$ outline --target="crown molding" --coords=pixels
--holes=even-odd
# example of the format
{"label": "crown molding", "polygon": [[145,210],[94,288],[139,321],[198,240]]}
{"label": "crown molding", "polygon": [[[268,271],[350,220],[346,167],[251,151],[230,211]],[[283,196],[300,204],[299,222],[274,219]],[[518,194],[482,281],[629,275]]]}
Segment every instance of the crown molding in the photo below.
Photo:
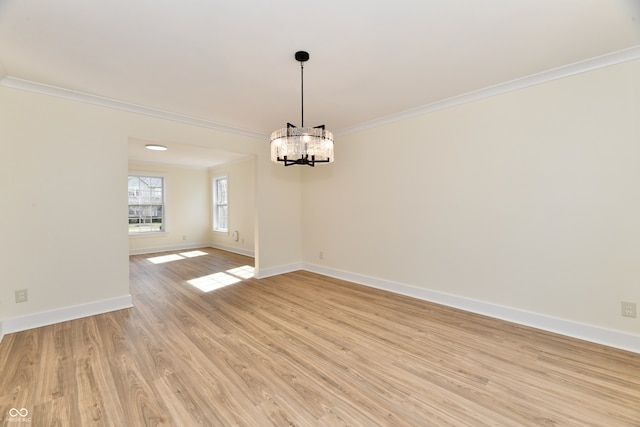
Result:
{"label": "crown molding", "polygon": [[[335,136],[342,136],[445,109],[525,88],[582,73],[633,60],[640,59],[640,44],[632,47],[600,56],[509,81],[397,113],[338,130],[333,132]],[[12,77],[5,74],[0,63],[0,86],[9,87],[116,109],[216,130],[265,140],[270,135],[263,133],[239,128],[210,121],[115,100]]]}
{"label": "crown molding", "polygon": [[0,86],[8,87],[81,102],[144,115],[157,118],[213,129],[219,131],[262,139],[267,139],[268,135],[260,132],[248,130],[197,118],[147,107],[107,98],[26,80],[9,76],[2,78],[2,74],[0,74]]}
{"label": "crown molding", "polygon": [[341,129],[333,132],[335,136],[343,136],[387,124],[411,118],[483,99],[571,76],[633,60],[640,59],[640,44],[636,46],[585,60],[509,81],[425,105],[369,121],[350,127]]}

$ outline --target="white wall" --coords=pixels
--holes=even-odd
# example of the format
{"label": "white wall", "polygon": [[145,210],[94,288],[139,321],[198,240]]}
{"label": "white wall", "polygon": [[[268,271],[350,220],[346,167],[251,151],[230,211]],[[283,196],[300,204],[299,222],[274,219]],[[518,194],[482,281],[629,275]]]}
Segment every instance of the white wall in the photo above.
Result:
{"label": "white wall", "polygon": [[[209,220],[210,240],[212,245],[222,249],[253,256],[255,243],[255,221],[256,217],[255,204],[256,193],[255,166],[255,160],[252,156],[245,159],[210,168],[209,180],[209,194],[212,194],[212,180],[217,177],[227,176],[228,180],[228,232],[213,231],[212,215],[210,214]],[[238,241],[233,240],[233,232],[238,231]]]}
{"label": "white wall", "polygon": [[129,247],[130,253],[142,253],[153,251],[169,250],[176,248],[207,246],[210,242],[209,234],[211,211],[211,196],[208,170],[204,168],[190,168],[174,166],[146,164],[135,162],[129,162],[129,173],[148,173],[163,176],[165,180],[165,232],[157,233],[133,235],[129,235]]}
{"label": "white wall", "polygon": [[336,163],[304,172],[303,199],[303,261],[313,268],[346,276],[353,274],[367,281],[395,283],[486,304],[631,334],[640,334],[640,320],[620,317],[621,300],[640,302],[640,81],[640,61],[635,60],[337,138]]}
{"label": "white wall", "polygon": [[[151,140],[169,140],[256,156],[256,216],[255,243],[257,275],[264,276],[300,263],[301,243],[299,234],[301,213],[299,172],[289,171],[270,162],[268,137],[264,140],[45,95],[27,91],[0,86],[0,242],[0,323],[4,323],[4,333],[77,314],[71,307],[81,306],[104,307],[98,303],[107,300],[125,301],[128,297],[128,252],[126,181],[128,172],[128,138],[133,137]],[[29,303],[14,303],[14,289],[29,289]],[[298,232],[288,233],[291,223]],[[38,322],[18,321],[25,317]],[[58,317],[46,316],[51,312],[57,313]]]}
{"label": "white wall", "polygon": [[[126,137],[111,125],[119,113],[71,102],[0,87],[0,242],[0,322],[32,314],[114,299],[126,299],[129,293],[128,280],[128,252],[127,237],[121,225],[125,218],[126,202],[121,190],[126,184],[127,158]],[[14,290],[28,288],[28,302],[18,304],[14,302]]]}

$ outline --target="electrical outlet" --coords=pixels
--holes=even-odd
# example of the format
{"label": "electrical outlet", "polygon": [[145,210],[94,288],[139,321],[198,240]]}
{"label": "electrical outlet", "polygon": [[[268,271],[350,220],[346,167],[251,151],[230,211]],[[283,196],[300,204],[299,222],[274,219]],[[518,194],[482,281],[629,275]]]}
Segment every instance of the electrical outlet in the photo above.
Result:
{"label": "electrical outlet", "polygon": [[19,290],[15,290],[15,302],[18,303],[27,302],[28,300],[28,292],[27,288]]}
{"label": "electrical outlet", "polygon": [[623,302],[625,301],[621,302],[621,313],[623,317],[627,317],[636,318],[637,316],[636,303],[630,302]]}
{"label": "electrical outlet", "polygon": [[319,259],[322,260],[324,259],[324,255],[323,251],[320,251],[319,254]]}

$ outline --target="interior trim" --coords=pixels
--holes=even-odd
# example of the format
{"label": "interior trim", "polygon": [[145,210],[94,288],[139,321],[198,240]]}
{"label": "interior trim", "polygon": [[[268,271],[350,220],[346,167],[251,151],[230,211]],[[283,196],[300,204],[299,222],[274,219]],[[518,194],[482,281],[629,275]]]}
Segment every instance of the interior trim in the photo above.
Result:
{"label": "interior trim", "polygon": [[640,336],[629,333],[612,330],[568,320],[471,299],[399,283],[392,282],[376,278],[325,267],[308,263],[303,263],[304,270],[403,295],[487,316],[494,318],[583,340],[640,354]]}
{"label": "interior trim", "polygon": [[[539,84],[640,58],[640,44],[632,47],[600,56],[509,81],[478,90],[369,121],[350,127],[337,130],[333,132],[335,136],[341,136],[448,108]],[[230,133],[243,135],[261,139],[268,139],[269,135],[264,133],[235,127],[187,116],[84,93],[8,76],[3,77],[0,73],[0,85],[87,103],[145,115],[217,130]]]}
{"label": "interior trim", "polygon": [[144,115],[216,130],[228,133],[237,134],[262,139],[267,139],[268,135],[260,132],[243,129],[206,120],[171,112],[165,111],[112,99],[89,94],[18,78],[10,76],[7,76],[0,80],[0,85],[16,89],[24,90],[42,94],[110,108]]}
{"label": "interior trim", "polygon": [[334,131],[334,136],[341,136],[396,122],[464,104],[529,87],[578,74],[633,60],[640,59],[640,44],[633,47],[542,72],[505,82],[419,107],[376,119],[354,126]]}
{"label": "interior trim", "polygon": [[[576,322],[466,298],[412,286],[307,263],[297,263],[256,271],[255,277],[259,279],[295,271],[300,269],[411,297],[527,326],[640,354],[640,336]],[[17,332],[117,310],[133,307],[131,295],[44,312],[36,313],[0,322],[0,343],[5,334]]]}
{"label": "interior trim", "polygon": [[218,244],[214,243],[211,243],[206,246],[211,247],[217,249],[224,250],[224,251],[238,254],[250,257],[255,258],[255,254],[253,250],[249,250],[237,247]]}
{"label": "interior trim", "polygon": [[290,264],[261,269],[256,267],[254,277],[258,279],[261,279],[274,276],[291,272],[303,269],[305,269],[303,263],[294,263]]}
{"label": "interior trim", "polygon": [[30,314],[16,318],[4,319],[2,323],[2,335],[31,329],[77,319],[109,312],[133,307],[131,295],[125,295],[123,296],[89,303],[80,305],[65,307],[58,309]]}
{"label": "interior trim", "polygon": [[[134,249],[129,249],[129,255],[139,255],[159,253],[163,252],[178,251],[185,251],[207,247],[212,246],[207,242],[205,243],[200,243],[182,244],[166,246],[158,247],[153,247]],[[139,236],[129,236],[132,237],[145,237],[141,235]]]}

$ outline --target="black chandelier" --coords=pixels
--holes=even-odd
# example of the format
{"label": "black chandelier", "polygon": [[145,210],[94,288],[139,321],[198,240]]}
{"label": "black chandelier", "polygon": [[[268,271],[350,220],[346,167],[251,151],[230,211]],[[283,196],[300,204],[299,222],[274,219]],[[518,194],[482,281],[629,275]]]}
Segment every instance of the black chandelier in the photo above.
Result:
{"label": "black chandelier", "polygon": [[309,60],[309,53],[304,51],[299,51],[295,53],[295,59],[300,62],[301,70],[301,126],[299,127],[287,122],[287,127],[273,132],[270,139],[271,149],[271,160],[275,162],[282,162],[285,166],[296,165],[306,165],[314,167],[316,163],[330,163],[334,161],[333,148],[333,134],[325,129],[325,125],[310,127],[304,127],[304,81],[303,77],[304,63]]}

